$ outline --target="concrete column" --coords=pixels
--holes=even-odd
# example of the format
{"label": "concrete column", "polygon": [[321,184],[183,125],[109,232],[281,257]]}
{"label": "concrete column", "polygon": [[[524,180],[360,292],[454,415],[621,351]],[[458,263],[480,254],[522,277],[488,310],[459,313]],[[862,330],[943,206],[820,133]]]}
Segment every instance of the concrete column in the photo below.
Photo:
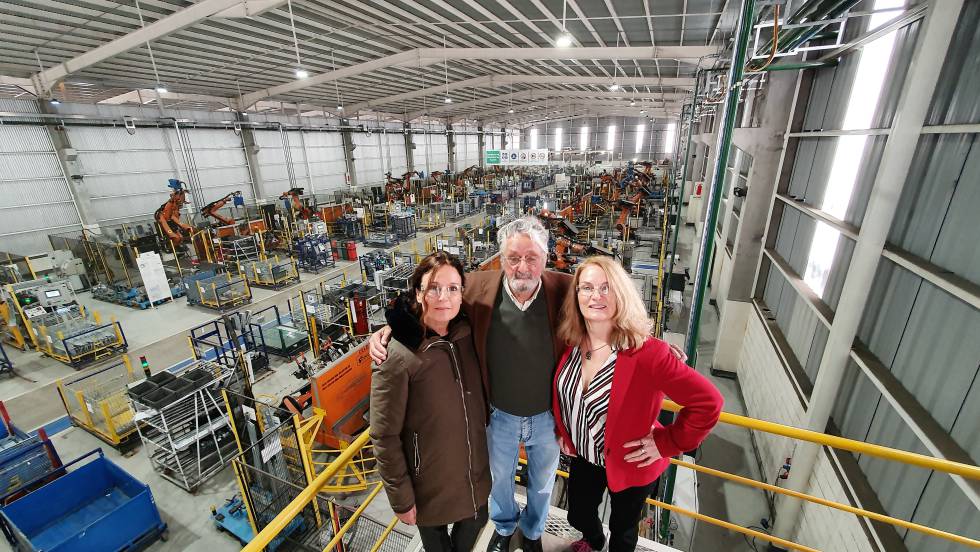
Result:
{"label": "concrete column", "polygon": [[345,157],[345,161],[348,178],[348,184],[351,189],[355,189],[358,184],[354,168],[355,148],[352,136],[352,131],[348,128],[350,123],[345,119],[341,119],[341,134]]}
{"label": "concrete column", "polygon": [[[779,175],[781,155],[793,105],[784,101],[764,102],[760,128],[741,128],[734,130],[733,145],[753,157],[748,176],[748,188],[742,204],[738,227],[732,235],[731,216],[736,197],[732,190],[727,204],[725,237],[732,236],[733,246],[732,264],[728,281],[714,287],[725,291],[724,296],[717,297],[721,314],[712,370],[713,375],[735,375],[746,325],[752,309],[751,304],[755,272],[761,258],[768,211],[772,201]],[[798,87],[799,73],[771,73],[765,92],[767,98],[793,98]]]}
{"label": "concrete column", "polygon": [[[964,0],[938,0],[929,4],[925,17],[920,27],[915,49],[896,109],[896,114],[873,185],[872,192],[843,286],[838,308],[834,317],[811,395],[804,429],[824,432],[840,391],[853,343],[867,303],[883,250],[908,174],[943,64],[936,61],[945,59]],[[807,492],[821,446],[806,442],[798,442],[792,457],[792,468],[786,487],[793,490]],[[802,508],[801,500],[783,497],[777,504],[773,535],[791,539],[799,531]],[[963,479],[953,479],[960,485]]]}
{"label": "concrete column", "polygon": [[478,146],[478,164],[480,167],[484,167],[484,153],[486,150],[486,146],[484,132],[484,128],[481,126],[477,128]]}
{"label": "concrete column", "polygon": [[[239,132],[246,158],[247,167],[251,178],[253,195],[256,200],[263,199],[271,196],[265,188],[264,181],[261,175],[261,169],[257,155],[260,148],[256,142],[253,131],[250,127],[242,126],[237,129]],[[241,113],[236,113],[236,120],[240,122],[248,122]]]}
{"label": "concrete column", "polygon": [[405,123],[403,133],[408,171],[415,171],[414,156],[414,144],[412,136],[410,123]]}
{"label": "concrete column", "polygon": [[456,172],[457,165],[456,162],[456,143],[455,145],[456,135],[453,131],[452,126],[447,122],[447,137],[448,159],[449,170],[452,172]]}
{"label": "concrete column", "polygon": [[[76,209],[81,225],[85,230],[95,233],[101,233],[98,221],[92,209],[91,198],[83,177],[84,171],[78,161],[76,152],[72,147],[65,127],[61,125],[45,127],[64,175]],[[52,114],[57,114],[57,110],[48,101],[42,100],[37,102],[41,113]]]}

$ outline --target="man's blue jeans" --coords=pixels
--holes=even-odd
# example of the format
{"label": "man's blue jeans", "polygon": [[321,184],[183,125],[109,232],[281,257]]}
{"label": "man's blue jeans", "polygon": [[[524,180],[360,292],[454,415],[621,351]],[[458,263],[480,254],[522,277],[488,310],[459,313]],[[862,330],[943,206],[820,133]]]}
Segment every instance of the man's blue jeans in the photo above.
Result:
{"label": "man's blue jeans", "polygon": [[[543,533],[549,510],[551,494],[559,461],[560,450],[555,431],[555,421],[550,410],[531,417],[515,416],[493,408],[488,429],[488,441],[492,479],[490,503],[490,517],[495,525],[497,533],[507,536],[512,535],[519,524],[524,538],[539,539]],[[527,507],[521,512],[514,498],[515,488],[515,472],[518,464],[520,442],[524,444],[528,465]]]}

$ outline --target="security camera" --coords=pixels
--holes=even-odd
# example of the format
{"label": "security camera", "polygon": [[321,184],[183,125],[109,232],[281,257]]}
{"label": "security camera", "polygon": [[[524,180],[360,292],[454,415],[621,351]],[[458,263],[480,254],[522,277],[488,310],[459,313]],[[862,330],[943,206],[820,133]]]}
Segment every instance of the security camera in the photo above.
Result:
{"label": "security camera", "polygon": [[737,197],[745,197],[747,193],[747,187],[744,187],[736,186],[733,191],[734,195]]}

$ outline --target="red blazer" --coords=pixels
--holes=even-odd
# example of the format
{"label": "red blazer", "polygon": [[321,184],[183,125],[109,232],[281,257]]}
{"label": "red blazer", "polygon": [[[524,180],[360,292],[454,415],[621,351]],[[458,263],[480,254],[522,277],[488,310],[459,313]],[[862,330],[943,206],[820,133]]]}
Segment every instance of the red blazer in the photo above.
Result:
{"label": "red blazer", "polygon": [[[605,431],[605,463],[608,487],[611,491],[618,492],[630,487],[646,485],[654,481],[669,466],[669,457],[694,449],[705,439],[719,419],[724,401],[720,393],[710,381],[676,358],[664,342],[651,337],[638,348],[619,351],[615,364]],[[626,462],[623,457],[636,448],[623,445],[646,436],[652,427],[658,450],[663,458],[644,468],[637,468],[637,463]],[[574,448],[559,407],[557,380],[572,349],[568,347],[564,353],[556,371],[553,399],[553,411],[559,436],[570,447]],[[665,394],[684,407],[671,424],[664,428],[657,421]]]}

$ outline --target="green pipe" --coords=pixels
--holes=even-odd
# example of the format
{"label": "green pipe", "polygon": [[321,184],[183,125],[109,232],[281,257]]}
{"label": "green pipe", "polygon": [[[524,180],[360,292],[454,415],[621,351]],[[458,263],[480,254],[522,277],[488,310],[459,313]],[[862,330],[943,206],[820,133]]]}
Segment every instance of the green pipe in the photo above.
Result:
{"label": "green pipe", "polygon": [[743,4],[736,41],[728,78],[728,87],[724,108],[724,115],[721,120],[712,182],[708,197],[709,202],[707,216],[702,236],[691,314],[688,324],[686,339],[686,351],[691,365],[696,366],[699,332],[705,292],[709,274],[711,256],[714,243],[714,231],[717,221],[721,195],[732,139],[739,98],[739,85],[742,81],[745,62],[747,45],[753,19],[754,0],[743,0]]}
{"label": "green pipe", "polygon": [[[708,197],[708,213],[702,236],[692,301],[692,310],[688,324],[686,336],[686,350],[689,366],[696,366],[700,322],[714,241],[714,229],[717,223],[721,195],[733,133],[745,63],[747,47],[752,28],[755,0],[742,0],[731,63],[729,68],[725,101],[723,114],[718,131],[719,137],[716,148],[716,158],[714,168],[714,175]],[[674,485],[676,480],[676,466],[671,464],[666,474],[663,498],[665,503],[672,503]],[[660,535],[666,539],[669,529],[669,511],[664,511],[661,516],[660,525]]]}
{"label": "green pipe", "polygon": [[835,60],[830,61],[811,61],[784,63],[770,65],[764,68],[753,71],[754,72],[764,72],[788,70],[797,70],[815,68],[834,66],[839,63]]}
{"label": "green pipe", "polygon": [[[681,180],[678,201],[677,213],[669,263],[669,270],[667,274],[667,279],[668,285],[663,289],[659,291],[663,297],[666,295],[665,290],[669,290],[669,283],[673,273],[678,241],[678,237],[681,226],[681,220],[683,205],[683,200],[686,183],[690,175],[690,170],[692,162],[690,157],[693,133],[694,121],[694,115],[696,110],[697,98],[700,91],[700,69],[695,79],[695,86],[690,107],[689,118],[689,130],[686,142],[684,162],[684,169]],[[666,317],[663,317],[662,321],[661,336],[666,329]]]}

